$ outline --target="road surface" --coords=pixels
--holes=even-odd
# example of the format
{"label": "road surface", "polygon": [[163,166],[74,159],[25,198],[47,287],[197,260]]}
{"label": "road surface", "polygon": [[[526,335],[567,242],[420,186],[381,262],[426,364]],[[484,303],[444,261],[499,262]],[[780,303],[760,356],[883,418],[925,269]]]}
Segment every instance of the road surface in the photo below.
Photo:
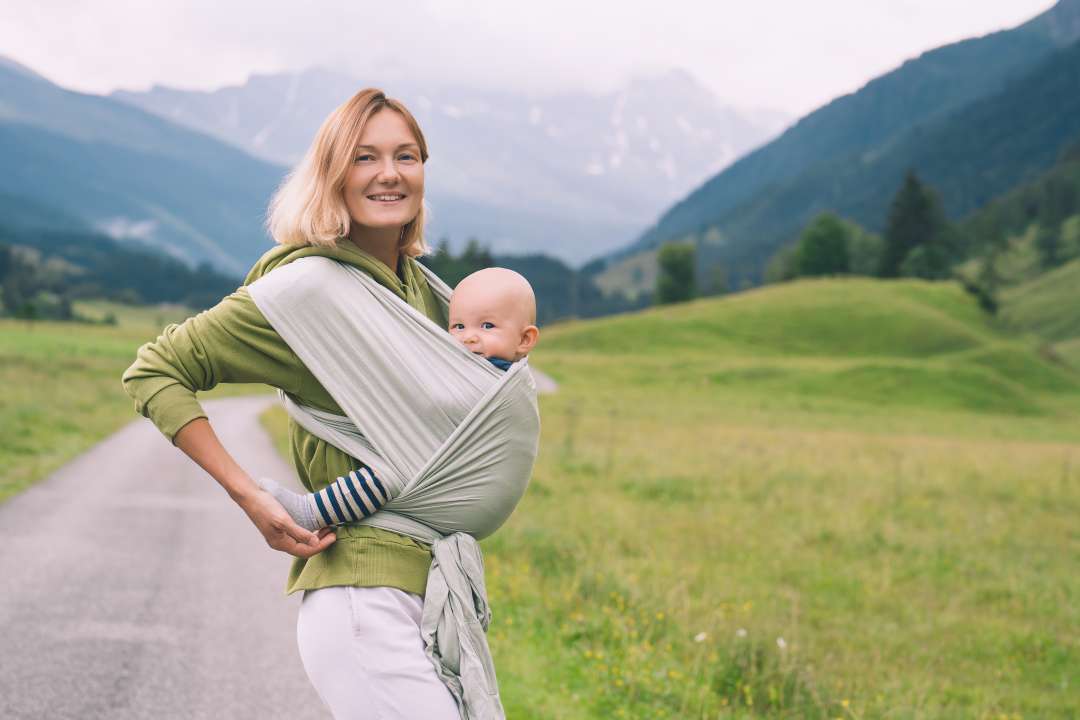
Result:
{"label": "road surface", "polygon": [[[283,596],[290,557],[269,548],[249,520],[216,483],[163,438],[147,420],[139,419],[45,480],[0,506],[0,719],[123,720],[284,718],[291,720],[330,718],[305,676],[296,648],[295,623],[300,594]],[[248,471],[288,481],[293,475],[258,424],[256,416],[274,400],[264,396],[205,402],[205,406],[222,441]]]}

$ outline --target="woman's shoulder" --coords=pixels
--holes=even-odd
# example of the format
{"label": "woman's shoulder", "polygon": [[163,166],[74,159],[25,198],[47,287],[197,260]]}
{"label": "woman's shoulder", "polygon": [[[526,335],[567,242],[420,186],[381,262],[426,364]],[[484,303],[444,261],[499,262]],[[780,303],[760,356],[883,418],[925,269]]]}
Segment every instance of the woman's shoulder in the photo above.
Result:
{"label": "woman's shoulder", "polygon": [[245,278],[243,284],[249,285],[274,269],[292,262],[303,257],[317,256],[336,257],[336,248],[326,248],[309,245],[276,245],[261,256],[251,269]]}

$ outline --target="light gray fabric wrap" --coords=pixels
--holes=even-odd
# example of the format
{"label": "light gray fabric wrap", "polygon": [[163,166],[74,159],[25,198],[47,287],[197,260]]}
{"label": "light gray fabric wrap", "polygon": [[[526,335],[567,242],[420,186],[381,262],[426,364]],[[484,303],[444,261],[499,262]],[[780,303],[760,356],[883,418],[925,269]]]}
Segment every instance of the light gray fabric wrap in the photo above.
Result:
{"label": "light gray fabric wrap", "polygon": [[[478,539],[493,533],[507,519],[525,492],[537,451],[540,426],[535,386],[525,358],[504,372],[470,352],[439,326],[360,270],[323,257],[307,257],[275,269],[247,287],[255,303],[273,327],[346,413],[343,417],[305,406],[282,391],[281,398],[291,417],[310,432],[371,467],[393,499],[362,524],[394,531],[432,544],[433,560],[428,580],[421,629],[426,651],[457,702],[464,720],[496,720],[504,717],[485,633],[490,617]],[[421,266],[433,293],[445,310],[451,290],[435,275]]]}

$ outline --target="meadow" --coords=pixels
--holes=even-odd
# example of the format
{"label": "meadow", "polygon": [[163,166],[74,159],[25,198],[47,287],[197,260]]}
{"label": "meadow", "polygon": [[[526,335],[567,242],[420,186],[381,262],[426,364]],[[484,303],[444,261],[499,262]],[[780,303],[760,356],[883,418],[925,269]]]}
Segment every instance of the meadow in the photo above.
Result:
{"label": "meadow", "polygon": [[[560,382],[559,393],[541,398],[542,448],[527,496],[507,525],[483,543],[495,617],[489,634],[509,718],[1032,718],[1077,716],[1080,665],[1077,563],[1080,546],[1080,378],[1035,338],[1021,337],[988,319],[956,285],[850,279],[793,283],[646,312],[548,327],[530,361]],[[7,388],[0,402],[0,499],[37,480],[135,416],[118,380],[139,346],[187,310],[98,307],[84,310],[116,314],[117,326],[0,322],[0,374]],[[280,443],[286,419],[272,410],[265,422]]]}
{"label": "meadow", "polygon": [[[134,359],[137,347],[155,338],[166,324],[183,320],[192,312],[180,306],[134,307],[105,302],[77,303],[77,314],[98,321],[111,314],[115,325],[0,320],[0,402],[0,502],[53,471],[135,418],[133,404],[121,388],[120,377]],[[222,386],[212,392],[216,395],[266,391],[258,386]]]}
{"label": "meadow", "polygon": [[[1080,384],[1074,372],[1040,355],[1038,341],[1011,336],[989,320],[952,284],[836,280],[797,283],[636,314],[548,328],[530,361],[560,382],[559,393],[542,397],[542,450],[525,500],[505,527],[483,543],[494,621],[489,634],[509,718],[1069,718],[1080,712],[1079,581],[1080,525]],[[280,441],[286,421],[276,409],[265,420]]]}

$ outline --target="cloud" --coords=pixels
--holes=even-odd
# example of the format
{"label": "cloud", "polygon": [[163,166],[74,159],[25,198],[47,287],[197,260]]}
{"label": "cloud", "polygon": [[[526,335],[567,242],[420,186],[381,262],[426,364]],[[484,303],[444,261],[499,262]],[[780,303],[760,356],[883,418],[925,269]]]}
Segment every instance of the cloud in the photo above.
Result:
{"label": "cloud", "polygon": [[823,0],[814,4],[788,0],[763,0],[757,3],[703,3],[697,0],[581,2],[574,0],[548,0],[541,4],[508,3],[500,0],[364,2],[183,1],[78,3],[71,0],[40,0],[34,3],[8,3],[0,12],[0,44],[5,53],[66,86],[100,93],[120,87],[139,89],[158,83],[188,88],[211,88],[243,82],[251,72],[273,72],[323,65],[365,74],[405,69],[413,76],[480,86],[524,89],[540,93],[569,88],[607,89],[634,73],[682,66],[724,98],[743,108],[774,107],[801,114],[932,47],[1017,24],[1053,5],[1053,0],[909,0],[897,1]]}

